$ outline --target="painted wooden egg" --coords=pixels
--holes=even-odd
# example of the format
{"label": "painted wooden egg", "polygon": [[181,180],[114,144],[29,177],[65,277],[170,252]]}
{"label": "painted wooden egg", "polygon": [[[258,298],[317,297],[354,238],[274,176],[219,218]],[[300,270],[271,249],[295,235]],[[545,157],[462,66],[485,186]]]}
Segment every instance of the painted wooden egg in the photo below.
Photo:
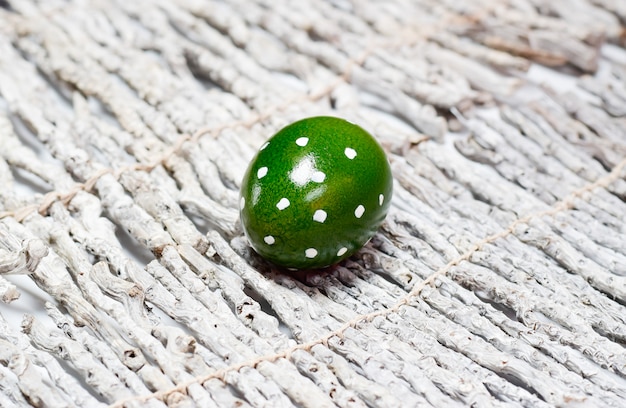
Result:
{"label": "painted wooden egg", "polygon": [[312,117],[295,122],[282,129],[262,146],[248,167],[241,186],[240,211],[242,225],[253,249],[272,263],[289,268],[302,269],[319,268],[335,264],[356,252],[375,234],[387,214],[392,195],[392,174],[386,155],[375,139],[360,127],[343,119],[332,117]]}

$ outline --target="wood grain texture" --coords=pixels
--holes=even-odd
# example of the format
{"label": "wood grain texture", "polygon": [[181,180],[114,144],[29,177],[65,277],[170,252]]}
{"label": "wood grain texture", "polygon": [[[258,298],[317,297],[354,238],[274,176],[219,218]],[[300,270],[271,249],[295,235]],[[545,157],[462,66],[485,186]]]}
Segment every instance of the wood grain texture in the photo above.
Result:
{"label": "wood grain texture", "polygon": [[[0,0],[0,406],[70,407],[327,407],[466,406],[489,407],[623,406],[626,396],[626,54],[624,47],[626,13],[621,3],[607,0],[336,1],[236,0],[61,1]],[[370,243],[349,259],[324,271],[290,272],[270,265],[254,253],[242,233],[237,207],[241,178],[255,151],[278,130],[299,118],[329,114],[356,122],[375,136],[390,157],[395,192],[388,218]]]}

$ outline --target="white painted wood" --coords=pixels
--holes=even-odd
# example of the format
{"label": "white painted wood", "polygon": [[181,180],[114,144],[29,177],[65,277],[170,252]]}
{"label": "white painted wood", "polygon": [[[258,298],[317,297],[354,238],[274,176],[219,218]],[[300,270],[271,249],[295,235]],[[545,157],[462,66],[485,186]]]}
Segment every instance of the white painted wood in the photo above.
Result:
{"label": "white painted wood", "polygon": [[[545,1],[537,0],[314,1],[260,0],[33,1],[7,0],[0,4],[0,406],[224,407],[567,406],[622,406],[626,395],[626,56],[623,47],[624,6],[608,0]],[[394,176],[393,206],[380,232],[357,255],[323,272],[278,270],[253,253],[238,221],[239,182],[253,154],[276,131],[298,118],[333,114],[354,121],[373,133],[388,153]]]}

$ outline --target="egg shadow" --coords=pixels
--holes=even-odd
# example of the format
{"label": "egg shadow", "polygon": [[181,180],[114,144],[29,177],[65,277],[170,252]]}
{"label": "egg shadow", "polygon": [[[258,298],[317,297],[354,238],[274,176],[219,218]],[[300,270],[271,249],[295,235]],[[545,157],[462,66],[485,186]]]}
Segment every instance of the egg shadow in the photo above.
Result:
{"label": "egg shadow", "polygon": [[284,267],[273,265],[266,261],[265,262],[270,265],[270,269],[264,275],[281,285],[289,287],[296,284],[301,289],[305,291],[308,289],[316,289],[324,292],[330,286],[352,286],[357,278],[354,273],[345,273],[350,270],[349,265],[354,262],[349,258],[338,263],[323,268],[292,270]]}
{"label": "egg shadow", "polygon": [[242,236],[237,239],[237,245],[233,245],[234,249],[252,268],[265,277],[284,287],[291,288],[297,286],[306,292],[311,289],[325,290],[329,285],[338,286],[351,286],[357,278],[354,273],[344,273],[352,269],[351,265],[358,264],[359,254],[363,249],[358,251],[350,257],[327,267],[311,269],[301,269],[293,270],[289,268],[272,263],[257,253],[247,242]]}

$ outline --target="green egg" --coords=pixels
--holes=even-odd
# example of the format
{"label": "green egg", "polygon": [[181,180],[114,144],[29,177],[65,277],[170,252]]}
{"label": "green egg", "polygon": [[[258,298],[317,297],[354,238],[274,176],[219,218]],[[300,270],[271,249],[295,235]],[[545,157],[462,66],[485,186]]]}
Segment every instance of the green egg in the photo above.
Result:
{"label": "green egg", "polygon": [[256,252],[276,265],[298,269],[320,268],[334,264],[348,257],[360,249],[376,232],[386,216],[392,196],[393,180],[388,160],[383,150],[374,138],[360,127],[343,119],[332,117],[311,117],[288,125],[263,144],[249,166],[243,179],[240,195],[240,212],[242,225],[252,247]]}

